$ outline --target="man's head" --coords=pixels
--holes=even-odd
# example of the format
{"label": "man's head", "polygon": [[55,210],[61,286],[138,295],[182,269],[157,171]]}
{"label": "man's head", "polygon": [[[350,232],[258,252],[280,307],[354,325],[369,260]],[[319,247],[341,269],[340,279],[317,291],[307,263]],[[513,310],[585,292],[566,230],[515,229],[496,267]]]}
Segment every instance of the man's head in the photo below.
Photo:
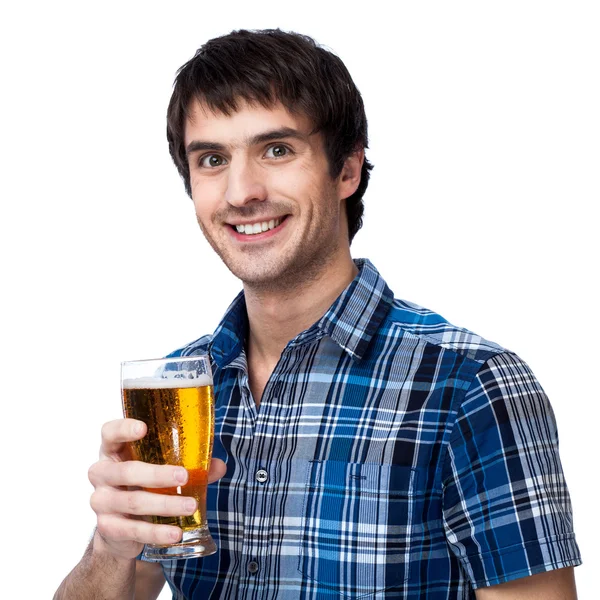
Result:
{"label": "man's head", "polygon": [[[280,103],[290,112],[309,118],[314,131],[322,134],[331,177],[339,176],[346,158],[356,151],[367,147],[367,122],[361,96],[342,61],[332,53],[320,47],[309,37],[277,30],[267,30],[254,32],[241,30],[209,41],[197,51],[195,56],[180,69],[169,106],[167,133],[171,155],[185,184],[187,193],[191,196],[190,172],[184,139],[186,122],[192,105],[197,101],[212,110],[227,115],[237,111],[242,103],[254,103],[268,108]],[[369,180],[370,163],[364,159],[359,187],[346,201],[349,241],[361,227],[364,208],[362,199]]]}

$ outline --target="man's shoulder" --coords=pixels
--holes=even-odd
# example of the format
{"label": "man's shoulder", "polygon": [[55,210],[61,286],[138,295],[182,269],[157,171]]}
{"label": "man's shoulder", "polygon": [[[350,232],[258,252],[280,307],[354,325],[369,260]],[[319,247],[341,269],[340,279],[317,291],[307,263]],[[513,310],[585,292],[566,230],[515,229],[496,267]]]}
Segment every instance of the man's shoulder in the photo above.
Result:
{"label": "man's shoulder", "polygon": [[169,358],[173,358],[185,356],[194,356],[208,353],[209,347],[214,335],[205,335],[175,350],[166,356]]}
{"label": "man's shoulder", "polygon": [[456,326],[449,322],[437,312],[402,299],[394,298],[385,322],[387,328],[400,328],[408,335],[416,336],[425,342],[456,353],[478,362],[484,362],[496,354],[506,352],[505,348],[463,327]]}

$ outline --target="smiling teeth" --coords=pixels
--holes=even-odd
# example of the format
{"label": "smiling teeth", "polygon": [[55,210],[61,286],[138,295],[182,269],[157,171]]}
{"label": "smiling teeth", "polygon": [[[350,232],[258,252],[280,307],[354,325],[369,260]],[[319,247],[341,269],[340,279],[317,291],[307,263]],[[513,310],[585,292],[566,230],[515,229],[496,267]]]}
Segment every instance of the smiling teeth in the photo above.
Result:
{"label": "smiling teeth", "polygon": [[258,222],[253,224],[244,224],[236,225],[235,227],[238,233],[242,233],[248,235],[252,235],[264,232],[272,229],[276,227],[281,223],[281,219],[273,219],[269,221]]}

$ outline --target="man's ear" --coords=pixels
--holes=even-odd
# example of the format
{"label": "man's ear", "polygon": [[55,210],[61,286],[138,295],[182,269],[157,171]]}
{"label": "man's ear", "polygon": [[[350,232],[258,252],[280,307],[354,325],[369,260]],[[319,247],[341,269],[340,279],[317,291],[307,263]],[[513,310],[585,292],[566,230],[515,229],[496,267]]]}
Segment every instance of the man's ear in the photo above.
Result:
{"label": "man's ear", "polygon": [[364,149],[360,148],[347,157],[345,161],[338,179],[338,187],[340,199],[345,199],[351,196],[355,192],[359,185],[361,178],[362,167],[364,162]]}

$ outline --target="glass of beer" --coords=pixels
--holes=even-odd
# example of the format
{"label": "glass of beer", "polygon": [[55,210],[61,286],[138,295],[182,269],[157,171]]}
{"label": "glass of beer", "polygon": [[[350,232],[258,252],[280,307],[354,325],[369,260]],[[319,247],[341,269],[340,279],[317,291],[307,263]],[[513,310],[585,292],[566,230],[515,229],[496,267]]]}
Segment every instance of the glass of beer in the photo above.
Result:
{"label": "glass of beer", "polygon": [[148,520],[155,524],[165,524],[178,526],[184,531],[181,542],[170,545],[146,545],[143,554],[146,559],[156,561],[206,556],[215,553],[217,549],[208,528],[206,516],[206,496],[208,471],[211,459],[214,429],[214,400],[210,362],[208,356],[195,356],[122,362],[121,370],[123,409],[125,417],[143,421],[147,426],[147,433],[141,440],[131,443],[132,459],[154,464],[166,464],[182,466],[188,471],[188,483],[179,487],[143,489],[149,492],[162,494],[192,496],[197,500],[198,506],[194,515],[177,517],[149,516]]}

